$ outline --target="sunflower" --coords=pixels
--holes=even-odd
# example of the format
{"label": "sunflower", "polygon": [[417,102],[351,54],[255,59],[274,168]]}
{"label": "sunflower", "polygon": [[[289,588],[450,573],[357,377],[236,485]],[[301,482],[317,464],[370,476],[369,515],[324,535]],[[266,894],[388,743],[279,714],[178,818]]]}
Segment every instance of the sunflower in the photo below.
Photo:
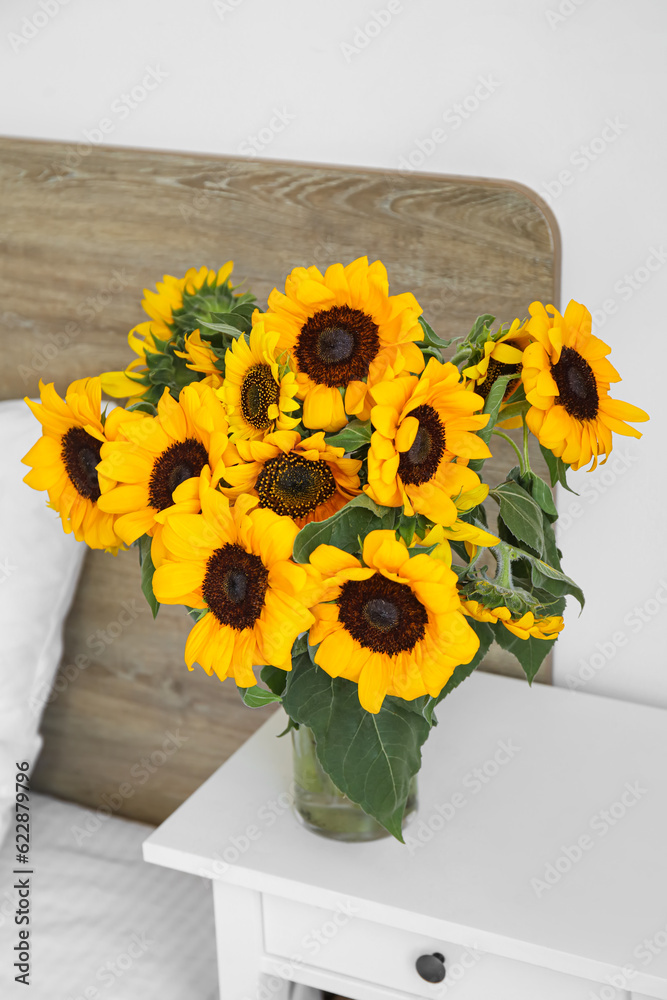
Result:
{"label": "sunflower", "polygon": [[185,488],[183,484],[172,493],[174,503],[160,511],[154,511],[155,524],[153,530],[150,554],[154,569],[160,566],[170,557],[163,540],[164,532],[164,526],[168,517],[177,514],[196,514],[200,512],[203,493],[212,487],[212,477],[209,465],[204,465],[196,482],[196,489],[190,480]]}
{"label": "sunflower", "polygon": [[240,497],[232,509],[224,496],[214,489],[205,489],[202,495],[200,515],[172,513],[166,517],[163,538],[168,559],[154,572],[153,585],[156,600],[166,604],[182,604],[204,611],[190,633],[185,647],[185,660],[189,668],[197,661],[210,676],[214,671],[219,678],[234,677],[239,686],[248,687],[256,684],[253,665],[268,664],[291,671],[291,648],[298,634],[308,629],[314,619],[308,608],[320,598],[319,574],[310,566],[298,566],[289,559],[297,529],[292,520],[267,510],[253,509],[257,500],[247,496]]}
{"label": "sunflower", "polygon": [[464,544],[470,558],[474,558],[478,547],[489,547],[498,544],[501,539],[485,530],[462,520],[457,520],[454,524],[447,526],[436,524],[421,538],[416,535],[414,544],[429,547],[435,544],[438,548],[431,553],[434,557],[445,558],[451,565],[451,551],[449,543],[453,541],[458,541]]}
{"label": "sunflower", "polygon": [[299,409],[299,404],[294,400],[297,390],[295,374],[286,363],[287,353],[278,349],[279,334],[275,331],[270,333],[266,332],[263,321],[259,320],[254,324],[248,340],[240,336],[227,351],[225,363],[225,378],[222,390],[219,395],[226,405],[232,439],[260,439],[270,432],[293,429],[300,422],[288,414]]}
{"label": "sunflower", "polygon": [[170,329],[151,322],[145,322],[134,328],[128,335],[128,344],[137,356],[130,363],[125,370],[105,372],[100,376],[102,388],[105,394],[114,398],[128,399],[128,404],[140,401],[149,387],[146,377],[148,370],[147,354],[163,354],[163,344],[170,339]]}
{"label": "sunflower", "polygon": [[304,402],[303,423],[308,429],[339,430],[346,424],[346,413],[367,420],[370,408],[368,393],[379,380],[406,372],[420,372],[425,364],[417,342],[423,339],[418,319],[422,311],[412,293],[389,296],[387,273],[383,264],[377,261],[369,265],[367,257],[361,257],[345,267],[340,263],[330,266],[323,275],[315,266],[294,268],[286,281],[284,294],[275,288],[269,296],[267,313],[255,315],[254,320],[263,320],[266,331],[279,333],[278,348],[288,351],[297,364],[298,397]]}
{"label": "sunflower", "polygon": [[77,541],[84,541],[89,547],[117,552],[123,542],[114,529],[114,516],[100,509],[98,502],[104,481],[97,470],[101,449],[105,443],[114,440],[122,424],[136,421],[141,415],[114,408],[104,422],[101,415],[101,381],[99,377],[74,381],[69,387],[64,400],[56,392],[53,383],[46,385],[40,381],[40,404],[26,398],[26,402],[43,427],[43,435],[21,461],[33,467],[23,480],[34,489],[47,491],[50,507],[59,513],[66,533],[73,533]]}
{"label": "sunflower", "polygon": [[150,320],[139,324],[128,333],[128,344],[137,356],[125,370],[103,373],[101,377],[103,392],[115,398],[128,398],[131,402],[141,399],[150,386],[146,379],[148,372],[147,354],[162,354],[173,333],[174,315],[182,309],[185,297],[195,295],[204,287],[214,289],[226,284],[233,270],[233,262],[229,261],[216,272],[204,266],[199,269],[190,268],[181,279],[165,274],[162,283],[157,283],[155,292],[145,288],[142,305]]}
{"label": "sunflower", "polygon": [[599,457],[605,454],[605,461],[612,449],[612,431],[639,439],[641,433],[627,424],[625,420],[644,421],[649,419],[648,414],[636,406],[610,398],[608,394],[610,383],[620,381],[620,376],[606,357],[611,349],[591,333],[591,314],[584,306],[572,300],[568,305],[563,316],[551,305],[546,307],[540,302],[531,303],[527,329],[534,341],[524,351],[522,377],[527,399],[531,406],[526,417],[527,425],[543,446],[576,470],[590,462],[595,469]]}
{"label": "sunflower", "polygon": [[485,499],[489,488],[481,484],[477,475],[466,467],[469,459],[490,457],[490,450],[475,432],[487,424],[489,416],[474,413],[484,405],[480,397],[466,390],[454,365],[430,359],[422,377],[406,376],[382,383],[372,389],[376,404],[371,411],[371,420],[375,428],[368,453],[368,483],[363,489],[376,502],[386,506],[403,506],[406,515],[421,514],[442,525],[451,525],[456,522],[459,510],[469,510]]}
{"label": "sunflower", "polygon": [[102,446],[100,469],[111,485],[103,487],[98,503],[103,510],[117,515],[116,531],[128,545],[144,534],[153,535],[158,524],[155,515],[176,503],[190,502],[191,513],[199,510],[199,476],[206,465],[210,467],[213,485],[217,484],[227,462],[237,460],[237,455],[227,436],[227,422],[222,405],[211,388],[200,383],[193,383],[182,390],[177,402],[167,388],[159,402],[156,418],[141,413],[141,420],[123,425],[121,439]]}
{"label": "sunflower", "polygon": [[521,381],[520,371],[524,350],[532,340],[525,331],[526,325],[516,318],[504,333],[503,328],[496,334],[491,336],[480,346],[483,352],[476,362],[464,369],[462,373],[464,377],[470,379],[475,392],[486,400],[493,385],[498,378],[508,374],[516,374],[516,378],[509,381],[503,399],[507,400],[513,395]]}
{"label": "sunflower", "polygon": [[461,601],[464,613],[477,621],[495,624],[500,623],[515,636],[525,640],[531,637],[548,640],[557,638],[564,626],[563,618],[559,615],[536,617],[532,612],[528,611],[518,618],[513,618],[511,610],[505,606],[488,608],[474,599]]}
{"label": "sunflower", "polygon": [[219,388],[223,382],[222,368],[218,367],[219,359],[217,354],[207,342],[203,340],[199,330],[195,330],[185,338],[183,351],[174,350],[175,355],[186,360],[186,368],[206,375],[205,381],[213,388]]}
{"label": "sunflower", "polygon": [[225,284],[233,271],[233,261],[229,261],[217,271],[203,266],[198,269],[191,267],[181,280],[165,274],[162,284],[157,283],[155,293],[145,288],[142,306],[151,319],[169,329],[173,326],[174,314],[182,309],[186,297],[193,296],[204,288],[214,289]]}
{"label": "sunflower", "polygon": [[277,431],[266,436],[263,441],[239,440],[236,444],[241,462],[226,469],[224,475],[231,488],[224,488],[223,492],[231,498],[250,492],[259,497],[259,506],[270,509],[281,515],[289,515],[300,527],[311,521],[320,521],[329,517],[360,492],[359,472],[362,462],[344,457],[344,448],[328,446],[322,431],[303,440],[297,431]]}
{"label": "sunflower", "polygon": [[359,701],[365,710],[375,714],[379,712],[386,694],[410,700],[426,694],[436,697],[450,678],[456,666],[471,661],[479,646],[479,640],[463,615],[456,586],[457,577],[445,562],[425,554],[412,556],[403,541],[397,541],[393,531],[377,530],[367,534],[363,546],[363,561],[331,545],[319,545],[311,555],[310,562],[322,573],[323,589],[322,601],[313,608],[316,623],[310,628],[309,643],[318,646],[314,661],[332,677],[344,677],[359,684]]}

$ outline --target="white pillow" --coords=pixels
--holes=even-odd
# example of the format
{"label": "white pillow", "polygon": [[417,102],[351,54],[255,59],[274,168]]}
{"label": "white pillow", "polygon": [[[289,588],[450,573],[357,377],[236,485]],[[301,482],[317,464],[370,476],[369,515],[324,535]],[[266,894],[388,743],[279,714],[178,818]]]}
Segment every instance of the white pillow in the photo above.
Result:
{"label": "white pillow", "polygon": [[62,653],[62,627],[74,594],[86,547],[64,533],[59,515],[47,507],[48,494],[31,489],[22,480],[30,468],[20,462],[41,434],[42,427],[23,400],[0,401],[0,844],[6,833],[14,803],[16,762],[28,760],[33,764],[42,745],[38,730],[42,714]]}

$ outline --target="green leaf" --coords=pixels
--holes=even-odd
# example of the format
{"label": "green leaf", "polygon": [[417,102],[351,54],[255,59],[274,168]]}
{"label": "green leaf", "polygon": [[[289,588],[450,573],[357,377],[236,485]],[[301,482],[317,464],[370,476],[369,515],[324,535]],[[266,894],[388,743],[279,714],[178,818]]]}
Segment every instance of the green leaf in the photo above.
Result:
{"label": "green leaf", "polygon": [[308,634],[306,633],[297,637],[293,644],[291,652],[292,661],[296,657],[303,655],[308,655]]}
{"label": "green leaf", "polygon": [[434,709],[479,666],[491,645],[494,637],[492,628],[486,623],[468,619],[468,623],[476,633],[480,641],[479,649],[469,664],[458,665],[447,683],[438,696],[430,699],[424,710],[425,717],[431,724],[435,724]]}
{"label": "green leaf", "polygon": [[[528,561],[531,567],[531,575],[534,586],[546,589],[555,596],[559,596],[564,593],[569,593],[577,599],[583,609],[585,602],[583,592],[577,584],[559,569],[557,569],[530,553],[513,547],[510,551],[510,559],[524,559]],[[562,585],[558,588],[554,589],[548,585],[548,581],[554,581]]]}
{"label": "green leaf", "polygon": [[[477,435],[488,445],[491,438],[493,429],[498,418],[499,409],[508,383],[515,376],[511,374],[500,377],[496,380],[490,390],[485,402],[483,413],[488,413],[490,417],[486,426],[477,432]],[[479,471],[483,466],[485,459],[475,459],[469,463],[469,468],[473,471]]]}
{"label": "green leaf", "polygon": [[454,342],[461,338],[451,338],[448,340],[444,340],[438,336],[424,318],[420,316],[418,321],[423,331],[423,341],[427,344],[434,347],[443,349],[451,346]]}
{"label": "green leaf", "polygon": [[359,702],[357,684],[341,678],[332,678],[303,655],[294,658],[283,703],[288,715],[297,722],[310,727],[315,735],[317,756],[324,770],[339,789],[372,816],[399,841],[403,842],[402,823],[412,778],[421,766],[421,747],[430,733],[430,725],[420,714],[409,710],[396,699],[387,698],[378,714],[365,712]]}
{"label": "green leaf", "polygon": [[287,676],[287,672],[271,665],[261,667],[260,676],[262,680],[274,694],[282,697],[286,686]]}
{"label": "green leaf", "polygon": [[325,439],[327,444],[334,447],[343,447],[346,453],[350,453],[370,442],[373,429],[369,421],[363,422],[355,419],[350,422],[342,431]]}
{"label": "green leaf", "polygon": [[547,483],[543,480],[534,472],[531,470],[525,474],[530,480],[530,484],[529,491],[534,499],[545,513],[555,520],[558,516],[558,512],[556,508],[551,490]]}
{"label": "green leaf", "polygon": [[443,362],[443,355],[441,350],[430,345],[420,346],[421,353],[424,360],[425,366],[431,358],[434,358],[441,363]]}
{"label": "green leaf", "polygon": [[499,516],[516,538],[528,545],[541,555],[544,555],[544,538],[542,513],[540,508],[529,494],[517,482],[509,481],[491,491],[490,495],[499,502],[500,509]]}
{"label": "green leaf", "polygon": [[[438,548],[441,543],[435,543],[428,546],[417,545],[409,549],[409,558],[413,558],[420,555],[430,555]],[[452,566],[453,571],[458,567]]]}
{"label": "green leaf", "polygon": [[503,421],[517,417],[522,417],[527,413],[530,408],[530,404],[525,400],[520,400],[509,403],[503,408],[501,416],[502,420]]}
{"label": "green leaf", "polygon": [[401,539],[403,539],[408,546],[411,546],[415,535],[417,524],[417,518],[408,516],[403,513],[401,513],[396,530]]}
{"label": "green leaf", "polygon": [[238,690],[245,704],[251,708],[260,708],[272,703],[280,702],[282,700],[280,696],[257,685],[247,688],[238,687]]}
{"label": "green leaf", "polygon": [[192,619],[194,623],[198,622],[202,618],[209,612],[208,606],[202,609],[193,608],[185,605],[186,612]]}
{"label": "green leaf", "polygon": [[530,494],[545,514],[549,515],[549,521],[555,521],[558,516],[551,489],[547,483],[531,469],[521,474],[519,467],[515,466],[507,475],[507,479],[512,479]]}
{"label": "green leaf", "polygon": [[201,329],[203,327],[207,329],[224,334],[234,339],[238,339],[242,333],[247,332],[248,328],[248,322],[242,317],[229,313],[227,321],[216,322],[212,319],[197,315],[193,315],[191,322],[195,328]]}
{"label": "green leaf", "polygon": [[143,400],[130,405],[125,408],[128,412],[138,411],[147,413],[153,416],[156,414],[156,408],[150,403]]}
{"label": "green leaf", "polygon": [[562,554],[560,550],[557,546],[552,520],[543,511],[543,525],[545,541],[545,546],[544,561],[550,566],[560,570],[561,568],[561,558]]}
{"label": "green leaf", "polygon": [[551,482],[552,487],[559,483],[567,490],[575,495],[579,495],[567,485],[566,473],[569,466],[563,463],[562,459],[554,455],[551,451],[540,444],[540,449],[549,469]]}
{"label": "green leaf", "polygon": [[143,535],[139,540],[139,554],[142,573],[141,588],[155,619],[159,610],[160,605],[155,597],[153,590],[152,582],[155,569],[151,557],[151,548],[152,538],[147,535]]}
{"label": "green leaf", "polygon": [[548,640],[541,639],[531,636],[527,639],[522,639],[514,635],[502,625],[498,624],[494,629],[496,641],[501,647],[514,655],[520,664],[530,684],[531,684],[541,665],[557,640]]}
{"label": "green leaf", "polygon": [[488,314],[483,314],[477,318],[466,340],[472,343],[476,343],[479,341],[486,341],[488,333],[495,320],[495,316]]}
{"label": "green leaf", "polygon": [[[424,695],[409,701],[391,696],[390,699],[391,703],[399,705],[408,711],[410,711],[426,718],[426,713],[431,701],[435,701],[430,696]],[[437,725],[437,719],[432,714],[427,720],[431,726]]]}
{"label": "green leaf", "polygon": [[353,499],[328,519],[320,522],[312,522],[304,526],[296,537],[293,549],[293,557],[296,562],[307,563],[311,554],[320,544],[330,544],[349,552],[359,551],[359,538],[363,538],[372,530],[393,527],[400,508],[389,508],[378,505],[363,493]]}
{"label": "green leaf", "polygon": [[276,738],[280,738],[286,736],[290,731],[299,729],[299,724],[289,717],[288,720],[287,727],[278,734]]}

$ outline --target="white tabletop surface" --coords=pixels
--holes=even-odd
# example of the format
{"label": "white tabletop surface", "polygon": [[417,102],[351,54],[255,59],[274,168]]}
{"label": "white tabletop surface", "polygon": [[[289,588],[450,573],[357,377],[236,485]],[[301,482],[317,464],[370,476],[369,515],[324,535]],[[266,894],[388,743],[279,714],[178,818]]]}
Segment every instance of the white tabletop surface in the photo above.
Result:
{"label": "white tabletop surface", "polygon": [[145,842],[146,860],[321,906],[335,906],[342,898],[355,900],[360,916],[602,982],[625,965],[630,990],[667,999],[667,948],[661,947],[667,928],[667,713],[633,704],[477,673],[439,708],[440,723],[425,746],[418,816],[405,831],[407,847],[390,839],[368,844],[340,844],[314,835],[299,825],[287,803],[292,772],[290,739],[275,740],[285,721],[280,711]]}

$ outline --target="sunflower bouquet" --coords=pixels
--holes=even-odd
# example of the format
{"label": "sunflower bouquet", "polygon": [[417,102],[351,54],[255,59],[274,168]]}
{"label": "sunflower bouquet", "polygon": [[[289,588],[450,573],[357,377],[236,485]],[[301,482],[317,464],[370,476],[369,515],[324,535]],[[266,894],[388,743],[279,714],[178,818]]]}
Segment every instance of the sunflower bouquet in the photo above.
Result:
{"label": "sunflower bouquet", "polygon": [[[346,266],[296,268],[269,296],[265,313],[231,281],[232,267],[191,269],[181,280],[168,276],[142,302],[148,318],[128,335],[135,356],[126,369],[72,382],[63,400],[51,385],[40,384],[41,402],[27,401],[44,431],[25,459],[28,485],[46,492],[66,531],[90,546],[113,552],[136,544],[142,566],[142,588],[155,616],[161,604],[183,604],[193,623],[185,648],[186,664],[235,681],[246,706],[282,702],[292,728],[311,732],[320,765],[335,787],[399,840],[409,792],[440,701],[477,668],[493,641],[516,656],[530,683],[562,629],[566,595],[584,603],[580,588],[563,572],[553,527],[557,517],[551,487],[567,486],[566,471],[607,461],[614,433],[641,436],[628,422],[649,419],[643,410],[609,396],[610,384],[621,378],[606,357],[611,349],[591,333],[591,313],[573,300],[562,315],[552,306],[530,304],[528,318],[497,326],[492,315],[480,316],[469,335],[453,344],[434,333],[412,293],[390,295],[386,267],[362,257]],[[499,483],[483,480],[493,436],[508,440],[518,461]],[[551,476],[548,484],[530,467],[529,435],[536,436]],[[102,393],[126,401],[102,412]],[[522,446],[507,432],[522,427]]]}

